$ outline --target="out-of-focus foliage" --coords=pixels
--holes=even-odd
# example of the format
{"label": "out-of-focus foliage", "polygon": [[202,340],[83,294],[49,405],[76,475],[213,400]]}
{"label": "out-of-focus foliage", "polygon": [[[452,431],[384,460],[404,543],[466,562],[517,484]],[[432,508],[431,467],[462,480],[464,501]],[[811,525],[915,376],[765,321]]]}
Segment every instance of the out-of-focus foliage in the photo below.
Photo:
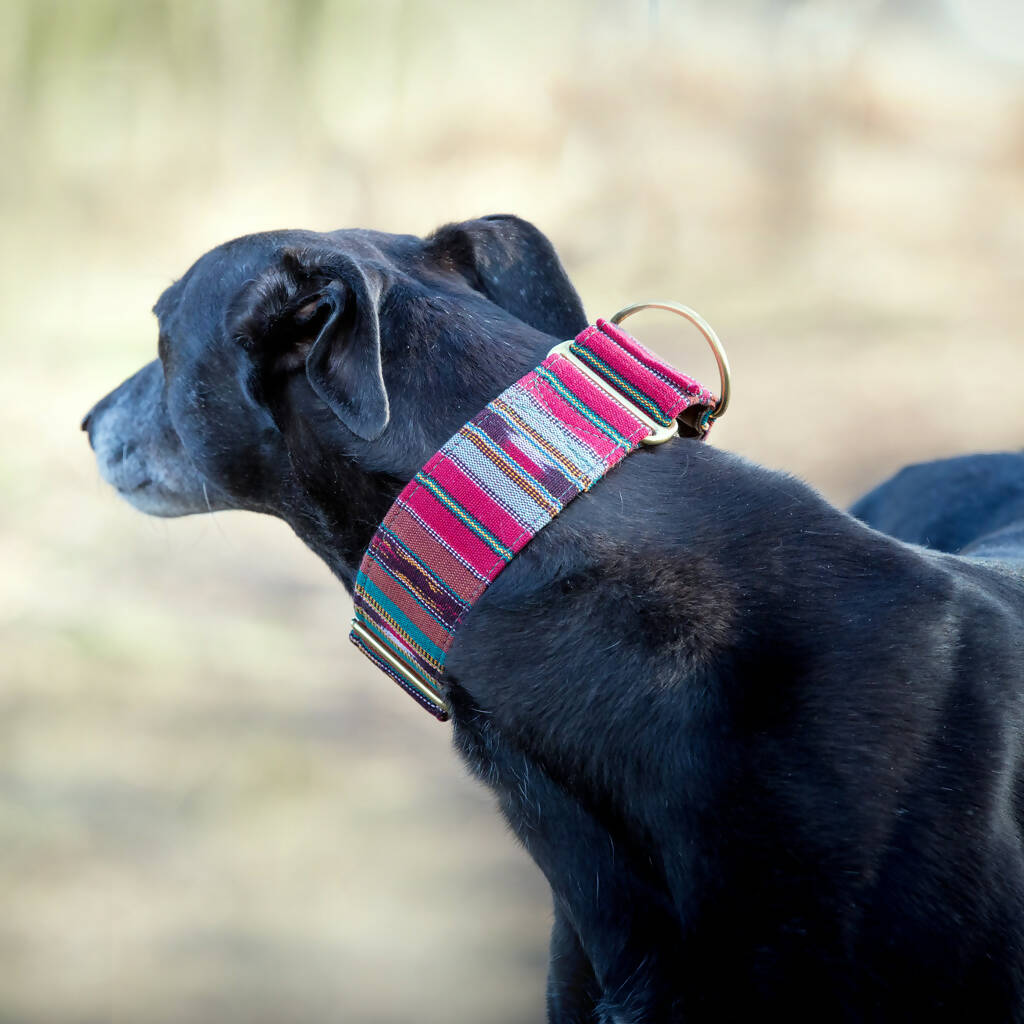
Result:
{"label": "out-of-focus foliage", "polygon": [[[1021,444],[1024,355],[1018,324],[1024,273],[1024,73],[1008,40],[1023,36],[1013,7],[992,2],[640,2],[480,4],[464,0],[345,2],[338,0],[6,0],[0,7],[0,489],[0,1021],[535,1021],[541,1015],[547,900],[542,883],[448,749],[446,733],[352,654],[344,637],[350,606],[340,587],[280,524],[240,515],[164,523],[141,518],[101,486],[77,421],[94,401],[156,352],[150,307],[162,288],[205,249],[232,235],[276,226],[360,226],[423,233],[448,220],[508,210],[533,219],[554,239],[593,316],[644,297],[673,296],[700,308],[726,339],[737,377],[734,404],[713,442],[805,477],[841,504],[907,460]],[[679,364],[713,380],[713,364],[697,340],[656,319],[635,329]]]}

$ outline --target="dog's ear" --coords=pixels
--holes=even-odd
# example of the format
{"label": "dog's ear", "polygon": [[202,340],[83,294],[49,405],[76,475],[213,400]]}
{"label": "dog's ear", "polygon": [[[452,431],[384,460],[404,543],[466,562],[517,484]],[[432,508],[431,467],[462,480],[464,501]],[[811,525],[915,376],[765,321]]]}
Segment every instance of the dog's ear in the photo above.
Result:
{"label": "dog's ear", "polygon": [[288,370],[303,368],[312,388],[347,428],[362,439],[373,440],[381,435],[389,422],[389,403],[382,372],[379,315],[381,283],[374,273],[366,273],[353,259],[340,253],[291,250],[285,252],[279,265],[254,282],[239,296],[228,315],[228,333],[247,348],[259,348],[274,368]]}
{"label": "dog's ear", "polygon": [[545,333],[561,338],[572,338],[585,327],[587,322],[581,301],[564,270],[550,241],[533,225],[513,215],[494,215],[462,223],[443,226],[427,239],[429,251],[438,261],[458,271],[473,288],[519,319]]}
{"label": "dog's ear", "polygon": [[371,283],[354,261],[346,260],[345,270],[321,289],[316,301],[326,317],[306,357],[306,374],[313,389],[351,431],[363,439],[374,440],[382,434],[389,421],[389,403],[382,372],[380,331],[378,313],[380,294],[379,282]]}

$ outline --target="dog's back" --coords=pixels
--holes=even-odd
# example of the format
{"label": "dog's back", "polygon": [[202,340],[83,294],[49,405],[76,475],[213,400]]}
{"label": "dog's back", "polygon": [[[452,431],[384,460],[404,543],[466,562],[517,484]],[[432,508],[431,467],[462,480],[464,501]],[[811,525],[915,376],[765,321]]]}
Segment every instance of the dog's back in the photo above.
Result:
{"label": "dog's back", "polygon": [[1024,452],[967,455],[908,466],[858,500],[849,511],[871,527],[898,539],[944,552],[1009,561],[1024,561]]}

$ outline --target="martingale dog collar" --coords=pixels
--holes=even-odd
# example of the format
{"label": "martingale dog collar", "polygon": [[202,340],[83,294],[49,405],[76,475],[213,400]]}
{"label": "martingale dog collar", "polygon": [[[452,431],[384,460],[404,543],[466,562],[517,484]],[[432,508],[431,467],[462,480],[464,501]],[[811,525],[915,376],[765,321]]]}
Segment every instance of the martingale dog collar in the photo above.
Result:
{"label": "martingale dog collar", "polygon": [[[615,465],[642,444],[661,444],[681,432],[702,439],[729,402],[729,372],[725,354],[713,331],[694,311],[674,303],[648,303],[627,307],[609,321],[602,320],[552,349],[543,362],[499,395],[449,439],[404,488],[382,522],[364,555],[354,590],[355,616],[349,638],[380,668],[440,721],[450,717],[443,683],[445,660],[460,621],[513,557],[576,496],[589,489]],[[653,307],[678,313],[697,325],[713,349],[721,375],[721,398],[661,360],[615,325],[636,311]]]}

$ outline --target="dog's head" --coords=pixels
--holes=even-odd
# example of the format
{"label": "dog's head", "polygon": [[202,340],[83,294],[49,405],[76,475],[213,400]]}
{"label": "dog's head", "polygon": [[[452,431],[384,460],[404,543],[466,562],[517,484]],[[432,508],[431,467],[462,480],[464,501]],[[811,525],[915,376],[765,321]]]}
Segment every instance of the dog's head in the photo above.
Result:
{"label": "dog's head", "polygon": [[586,325],[581,303],[547,239],[531,225],[515,217],[497,216],[445,227],[426,239],[364,231],[285,231],[246,236],[209,251],[160,297],[154,309],[159,321],[159,356],[99,402],[83,420],[104,479],[137,508],[152,515],[175,516],[232,507],[282,516],[348,582],[378,522],[402,485],[463,422],[541,358],[553,341],[571,337]]}

